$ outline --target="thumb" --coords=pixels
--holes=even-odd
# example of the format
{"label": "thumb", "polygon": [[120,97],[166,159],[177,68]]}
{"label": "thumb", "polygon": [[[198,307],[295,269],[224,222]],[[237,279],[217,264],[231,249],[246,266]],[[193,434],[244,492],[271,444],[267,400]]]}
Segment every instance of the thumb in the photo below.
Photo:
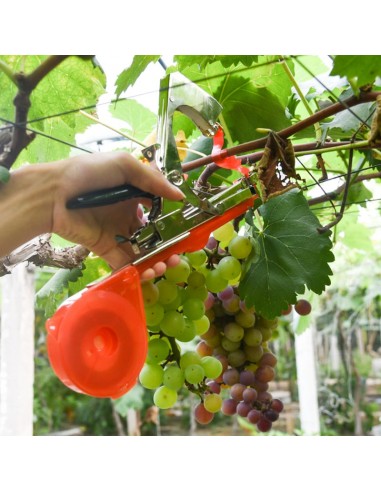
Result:
{"label": "thumb", "polygon": [[126,165],[123,166],[123,171],[127,182],[138,188],[158,196],[161,196],[168,199],[178,201],[183,200],[185,196],[182,191],[167,180],[161,172],[141,163],[130,155],[126,153]]}

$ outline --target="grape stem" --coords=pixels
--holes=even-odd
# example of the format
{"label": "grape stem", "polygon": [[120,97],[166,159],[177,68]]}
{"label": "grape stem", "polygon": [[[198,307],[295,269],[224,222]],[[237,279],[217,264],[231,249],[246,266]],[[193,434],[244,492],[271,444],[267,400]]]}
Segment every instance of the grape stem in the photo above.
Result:
{"label": "grape stem", "polygon": [[180,365],[180,359],[181,355],[180,353],[174,337],[167,336],[167,338],[171,346],[173,357],[177,364]]}
{"label": "grape stem", "polygon": [[0,69],[16,86],[17,84],[17,80],[13,71],[12,70],[4,61],[0,60]]}
{"label": "grape stem", "polygon": [[[292,83],[294,88],[299,96],[301,101],[306,109],[309,115],[312,116],[313,112],[299,85],[296,80],[288,66],[286,61],[282,56],[280,63],[282,67]],[[320,145],[322,141],[322,131],[319,122],[316,122],[314,125],[317,143]]]}

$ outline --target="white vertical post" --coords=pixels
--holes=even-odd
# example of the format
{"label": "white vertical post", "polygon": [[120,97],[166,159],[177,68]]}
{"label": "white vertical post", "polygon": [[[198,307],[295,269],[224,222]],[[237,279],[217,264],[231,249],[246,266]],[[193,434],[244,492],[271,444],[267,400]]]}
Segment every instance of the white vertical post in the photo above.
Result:
{"label": "white vertical post", "polygon": [[34,370],[34,298],[35,294],[33,269],[29,268],[24,264],[20,264],[12,270],[11,274],[7,275],[1,279],[1,317],[0,340],[0,436],[33,436],[33,392]]}
{"label": "white vertical post", "polygon": [[338,346],[338,339],[337,334],[332,334],[330,337],[330,362],[332,369],[337,374],[340,368],[340,354]]}
{"label": "white vertical post", "polygon": [[[295,334],[295,342],[297,378],[300,412],[301,430],[307,435],[320,434],[320,425],[318,399],[316,360],[314,336],[314,328],[312,323],[302,334]],[[299,315],[294,312],[293,317],[294,332],[295,332],[299,321]]]}

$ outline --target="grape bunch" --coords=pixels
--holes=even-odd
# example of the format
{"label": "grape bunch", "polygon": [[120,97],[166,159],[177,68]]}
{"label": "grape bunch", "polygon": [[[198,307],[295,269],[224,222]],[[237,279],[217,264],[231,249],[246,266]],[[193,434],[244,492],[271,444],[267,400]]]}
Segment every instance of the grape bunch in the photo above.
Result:
{"label": "grape bunch", "polygon": [[241,275],[243,263],[249,256],[256,253],[255,245],[249,237],[237,234],[232,223],[228,223],[214,231],[204,249],[182,255],[178,265],[167,269],[164,276],[142,284],[142,288],[149,339],[147,360],[138,377],[142,386],[154,390],[153,399],[155,405],[162,409],[169,409],[177,403],[179,391],[185,387],[200,398],[200,402],[194,409],[195,420],[202,425],[210,423],[217,412],[245,417],[262,432],[268,432],[284,406],[268,392],[269,384],[275,377],[276,356],[268,349],[268,343],[275,333],[278,321],[265,319],[255,313],[254,309],[246,307],[237,290]]}

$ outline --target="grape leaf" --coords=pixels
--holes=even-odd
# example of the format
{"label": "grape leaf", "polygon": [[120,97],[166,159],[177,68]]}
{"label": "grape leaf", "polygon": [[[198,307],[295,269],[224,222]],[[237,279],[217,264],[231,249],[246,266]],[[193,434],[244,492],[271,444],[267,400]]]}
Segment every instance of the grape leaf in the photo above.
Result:
{"label": "grape leaf", "polygon": [[304,87],[308,86],[308,82],[319,90],[325,90],[322,86],[314,77],[323,73],[327,72],[328,69],[321,57],[313,55],[299,55],[294,58],[296,59],[295,66],[295,77],[299,84],[304,82]]}
{"label": "grape leaf", "polygon": [[332,121],[326,123],[322,123],[321,126],[324,129],[338,129],[343,132],[342,137],[357,129],[364,122],[370,124],[372,116],[374,112],[374,103],[365,103],[357,106],[349,110],[345,110],[341,112],[336,114]]}
{"label": "grape leaf", "polygon": [[115,93],[119,97],[122,92],[128,89],[128,87],[133,86],[139,77],[151,62],[157,62],[161,55],[135,55],[130,66],[119,74],[115,83],[116,87]]}
{"label": "grape leaf", "polygon": [[227,68],[241,64],[247,67],[254,63],[258,61],[258,55],[175,55],[174,60],[178,65],[178,69],[181,71],[193,64],[197,64],[202,70],[209,64],[214,62],[219,61],[224,68]]}
{"label": "grape leaf", "polygon": [[62,269],[57,271],[41,288],[36,294],[36,306],[44,310],[44,314],[48,317],[52,315],[58,307],[64,300],[67,296],[67,288],[70,281],[75,282],[82,274],[81,269],[77,268],[73,269]]}
{"label": "grape leaf", "polygon": [[266,318],[271,319],[280,315],[282,310],[287,308],[288,304],[294,304],[297,299],[297,294],[303,294],[306,287],[319,295],[330,282],[329,276],[332,272],[328,264],[335,259],[331,249],[330,231],[321,234],[316,230],[320,225],[319,221],[309,208],[307,201],[300,190],[293,189],[281,195],[272,198],[259,208],[264,223],[263,230],[253,229],[253,236],[258,241],[260,248],[260,257],[258,261],[250,265],[239,286],[240,294],[248,306],[254,306],[257,312]]}
{"label": "grape leaf", "polygon": [[115,106],[114,104],[110,105],[109,110],[113,117],[117,118],[124,121],[129,125],[130,129],[125,132],[136,139],[142,141],[154,130],[156,126],[157,116],[147,108],[133,99],[127,99],[125,100],[120,100]]}
{"label": "grape leaf", "polygon": [[51,316],[68,295],[73,295],[83,289],[92,282],[97,280],[102,276],[109,273],[110,269],[103,259],[96,257],[90,257],[85,260],[82,268],[66,269],[60,269],[43,285],[36,295],[36,299],[37,307],[44,309],[45,316]]}
{"label": "grape leaf", "polygon": [[263,134],[258,132],[256,128],[267,128],[276,131],[288,126],[290,123],[285,114],[284,105],[280,102],[279,97],[272,92],[267,87],[256,88],[250,79],[239,76],[231,76],[222,83],[215,95],[216,99],[222,104],[223,108],[222,114],[228,128],[231,136],[234,141],[243,142],[249,141],[253,139],[263,137]]}
{"label": "grape leaf", "polygon": [[356,82],[352,82],[352,86],[357,93],[359,88],[367,84],[372,84],[377,76],[381,76],[381,56],[377,55],[337,55],[334,59],[334,64],[330,75],[337,75],[348,78],[350,80],[356,79]]}

